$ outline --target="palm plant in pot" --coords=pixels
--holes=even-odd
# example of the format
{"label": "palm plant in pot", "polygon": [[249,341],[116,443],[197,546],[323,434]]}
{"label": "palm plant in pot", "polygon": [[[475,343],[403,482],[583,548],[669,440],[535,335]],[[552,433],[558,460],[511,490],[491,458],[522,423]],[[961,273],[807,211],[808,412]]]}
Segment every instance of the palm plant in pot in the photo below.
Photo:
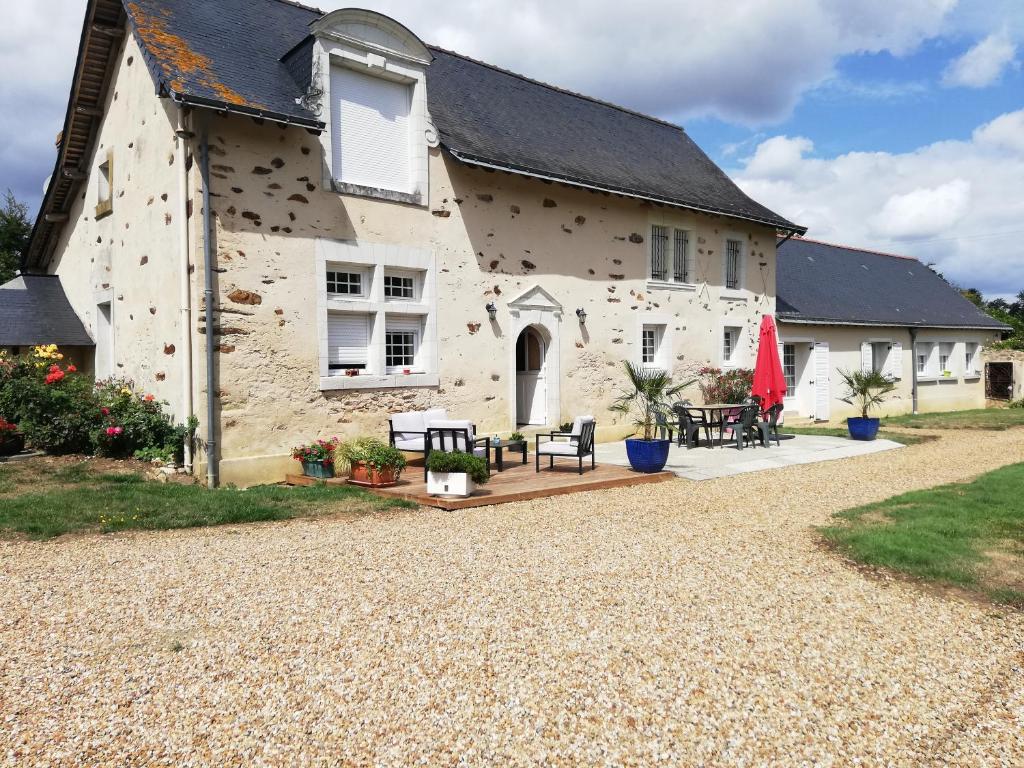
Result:
{"label": "palm plant in pot", "polygon": [[840,398],[843,402],[856,406],[861,412],[861,417],[851,417],[846,420],[851,439],[870,441],[876,438],[880,422],[878,418],[869,417],[869,411],[880,406],[888,395],[896,389],[896,383],[882,373],[875,371],[852,371],[840,370],[839,374],[843,381],[846,391],[845,396]]}
{"label": "palm plant in pot", "polygon": [[667,439],[656,439],[659,419],[668,422],[673,418],[671,403],[682,390],[695,382],[691,381],[673,385],[671,375],[665,370],[640,366],[628,361],[624,365],[630,385],[617,399],[609,410],[631,417],[636,428],[636,436],[626,439],[627,456],[634,470],[647,473],[661,471],[667,462],[671,441]]}

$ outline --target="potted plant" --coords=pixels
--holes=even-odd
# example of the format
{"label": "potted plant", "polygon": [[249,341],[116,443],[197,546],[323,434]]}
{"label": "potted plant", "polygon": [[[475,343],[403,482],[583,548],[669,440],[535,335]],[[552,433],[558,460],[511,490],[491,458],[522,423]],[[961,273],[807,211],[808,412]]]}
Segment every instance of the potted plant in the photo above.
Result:
{"label": "potted plant", "polygon": [[0,416],[0,456],[11,456],[23,452],[25,445],[25,438],[23,434],[19,432],[16,424],[7,421]]}
{"label": "potted plant", "polygon": [[869,418],[869,411],[881,405],[887,395],[896,389],[896,383],[880,372],[849,371],[842,370],[838,371],[846,389],[846,396],[841,398],[842,401],[855,406],[861,411],[861,417],[851,417],[846,420],[851,439],[870,441],[876,438],[880,422],[879,418]]}
{"label": "potted plant", "polygon": [[375,438],[361,438],[341,445],[339,449],[339,455],[350,467],[349,483],[372,487],[381,487],[393,485],[399,480],[402,470],[408,465],[404,454],[399,450]]}
{"label": "potted plant", "polygon": [[292,449],[292,457],[302,463],[303,475],[320,479],[327,479],[335,477],[335,452],[338,446],[338,438],[333,438],[329,440],[318,440],[312,443],[298,446]]}
{"label": "potted plant", "polygon": [[489,476],[485,460],[472,454],[461,452],[431,451],[427,460],[427,493],[433,495],[467,497],[471,495],[477,486],[488,482]]}
{"label": "potted plant", "polygon": [[630,385],[609,409],[632,417],[639,436],[625,439],[627,455],[633,470],[649,473],[661,471],[667,462],[671,441],[667,439],[656,439],[657,428],[659,416],[669,421],[673,414],[670,403],[684,389],[695,382],[689,381],[673,386],[670,374],[665,370],[640,366],[627,361],[625,368]]}

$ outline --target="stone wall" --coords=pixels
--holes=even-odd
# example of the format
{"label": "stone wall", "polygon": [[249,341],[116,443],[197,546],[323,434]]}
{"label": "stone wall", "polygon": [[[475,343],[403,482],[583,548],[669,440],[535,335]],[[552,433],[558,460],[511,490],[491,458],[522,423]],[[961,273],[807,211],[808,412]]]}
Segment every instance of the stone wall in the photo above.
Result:
{"label": "stone wall", "polygon": [[[1010,362],[1013,367],[1013,375],[1012,390],[1010,396],[1010,400],[1018,400],[1024,397],[1024,351],[1013,350],[985,349],[982,356],[984,362]],[[997,405],[1006,405],[1004,400],[995,400],[990,404]]]}

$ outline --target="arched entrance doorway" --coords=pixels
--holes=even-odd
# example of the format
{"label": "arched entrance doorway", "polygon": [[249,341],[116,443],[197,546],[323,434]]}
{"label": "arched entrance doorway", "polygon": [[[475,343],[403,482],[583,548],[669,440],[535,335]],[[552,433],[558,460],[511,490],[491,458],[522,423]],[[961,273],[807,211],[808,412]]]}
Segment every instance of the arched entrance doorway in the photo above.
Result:
{"label": "arched entrance doorway", "polygon": [[516,343],[516,417],[517,425],[545,425],[547,421],[547,391],[546,370],[547,344],[539,329],[529,325],[518,335]]}

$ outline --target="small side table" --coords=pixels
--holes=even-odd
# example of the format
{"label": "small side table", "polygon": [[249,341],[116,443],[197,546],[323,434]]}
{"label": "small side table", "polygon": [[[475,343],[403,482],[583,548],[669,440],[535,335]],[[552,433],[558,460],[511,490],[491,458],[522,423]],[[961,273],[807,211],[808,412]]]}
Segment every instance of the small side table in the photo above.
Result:
{"label": "small side table", "polygon": [[498,443],[490,443],[490,447],[494,452],[495,464],[499,472],[504,470],[504,451],[517,452],[522,454],[521,464],[527,464],[527,440],[502,440]]}

